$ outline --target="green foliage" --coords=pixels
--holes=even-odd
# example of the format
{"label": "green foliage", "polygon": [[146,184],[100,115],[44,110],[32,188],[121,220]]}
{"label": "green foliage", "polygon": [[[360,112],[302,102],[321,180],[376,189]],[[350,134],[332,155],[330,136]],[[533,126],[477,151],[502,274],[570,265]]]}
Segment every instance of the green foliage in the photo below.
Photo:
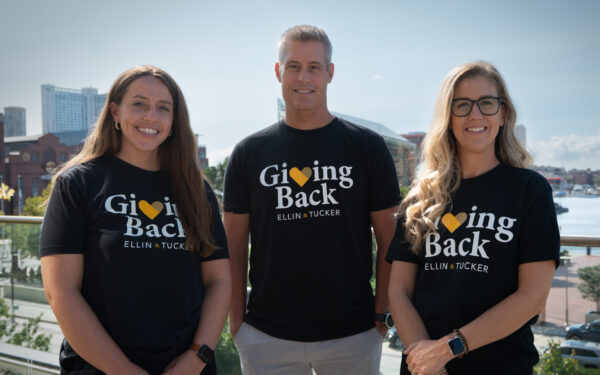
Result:
{"label": "green foliage", "polygon": [[24,205],[23,210],[23,215],[28,216],[44,216],[45,211],[47,203],[51,190],[52,184],[49,183],[43,190],[41,195],[34,197],[27,198]]}
{"label": "green foliage", "polygon": [[11,224],[3,224],[3,228],[4,236],[12,240],[11,242],[13,250],[20,251],[22,256],[30,255],[34,257],[39,257],[39,247],[40,225],[9,223]]}
{"label": "green foliage", "polygon": [[410,187],[406,186],[401,186],[400,189],[401,194],[404,199],[407,196],[408,192],[410,189]]}
{"label": "green foliage", "polygon": [[51,334],[38,334],[39,326],[42,314],[40,313],[35,319],[28,320],[26,324],[21,326],[19,331],[16,324],[11,326],[9,330],[10,334],[10,338],[6,341],[10,344],[31,348],[44,351],[48,351],[50,346]]}
{"label": "green foliage", "polygon": [[50,334],[38,333],[42,314],[41,313],[35,318],[28,321],[24,324],[13,322],[12,316],[9,313],[9,307],[4,300],[5,299],[0,298],[0,339],[10,344],[22,346],[48,352],[50,344],[51,336]]}
{"label": "green foliage", "polygon": [[578,270],[578,275],[581,281],[577,286],[578,289],[581,293],[583,298],[596,302],[596,310],[600,312],[600,264],[595,266],[587,267],[583,267]]}
{"label": "green foliage", "polygon": [[218,344],[215,350],[215,355],[218,373],[224,375],[241,375],[241,370],[239,357],[229,330],[229,322],[228,320],[224,327]]}
{"label": "green foliage", "polygon": [[222,194],[223,190],[223,186],[225,171],[230,157],[226,157],[222,162],[215,166],[207,167],[203,172],[205,176],[211,185],[214,190],[216,190]]}
{"label": "green foliage", "polygon": [[580,369],[580,375],[600,375],[600,369],[590,368],[584,368]]}
{"label": "green foliage", "polygon": [[552,340],[544,349],[540,357],[540,361],[535,369],[535,374],[540,375],[581,375],[581,369],[577,361],[571,357],[569,358],[563,358],[559,351],[560,343]]}

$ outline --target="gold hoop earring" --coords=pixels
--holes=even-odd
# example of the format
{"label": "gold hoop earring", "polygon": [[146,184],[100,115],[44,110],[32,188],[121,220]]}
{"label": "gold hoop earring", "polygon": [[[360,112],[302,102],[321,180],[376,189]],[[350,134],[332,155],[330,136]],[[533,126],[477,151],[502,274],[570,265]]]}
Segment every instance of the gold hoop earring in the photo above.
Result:
{"label": "gold hoop earring", "polygon": [[121,128],[119,123],[115,121],[114,126],[117,131],[121,131]]}

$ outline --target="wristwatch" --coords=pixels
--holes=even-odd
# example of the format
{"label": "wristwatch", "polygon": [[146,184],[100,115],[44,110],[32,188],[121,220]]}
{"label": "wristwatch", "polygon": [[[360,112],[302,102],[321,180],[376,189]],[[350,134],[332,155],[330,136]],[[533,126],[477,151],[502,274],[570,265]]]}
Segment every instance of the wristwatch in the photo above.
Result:
{"label": "wristwatch", "polygon": [[207,364],[210,364],[214,359],[214,352],[211,348],[206,345],[204,345],[200,346],[194,343],[193,342],[189,349],[195,351],[197,355],[198,358]]}
{"label": "wristwatch", "polygon": [[376,322],[380,322],[386,325],[388,329],[393,328],[394,324],[391,313],[387,312],[389,313],[385,313],[375,314],[375,320]]}
{"label": "wristwatch", "polygon": [[459,330],[455,329],[454,331],[454,336],[448,340],[448,344],[451,352],[454,356],[461,358],[469,352],[468,346],[466,340],[462,334]]}

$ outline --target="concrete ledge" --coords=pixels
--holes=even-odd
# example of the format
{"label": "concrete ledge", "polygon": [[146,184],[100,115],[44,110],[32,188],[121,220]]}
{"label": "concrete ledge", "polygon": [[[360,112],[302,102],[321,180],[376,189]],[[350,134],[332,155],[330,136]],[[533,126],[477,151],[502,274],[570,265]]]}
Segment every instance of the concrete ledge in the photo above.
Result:
{"label": "concrete ledge", "polygon": [[[20,300],[34,302],[39,303],[48,304],[45,294],[44,289],[39,287],[35,287],[15,284],[14,287],[15,294],[14,298]],[[2,296],[6,299],[11,299],[12,289],[10,284],[4,284],[0,286],[0,296]]]}
{"label": "concrete ledge", "polygon": [[9,371],[14,374],[19,375],[51,375],[60,374],[60,368],[58,362],[58,355],[51,353],[36,350],[4,343],[0,343],[0,368]]}

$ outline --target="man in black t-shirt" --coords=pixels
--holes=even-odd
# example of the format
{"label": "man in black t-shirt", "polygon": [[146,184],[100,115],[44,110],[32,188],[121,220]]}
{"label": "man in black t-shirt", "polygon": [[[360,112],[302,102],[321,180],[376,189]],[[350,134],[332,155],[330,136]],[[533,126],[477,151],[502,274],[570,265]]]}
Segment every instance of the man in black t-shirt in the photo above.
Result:
{"label": "man in black t-shirt", "polygon": [[[395,229],[394,213],[400,198],[394,163],[381,137],[373,132],[332,116],[327,107],[326,89],[333,76],[334,66],[331,62],[331,43],[323,31],[313,26],[296,26],[287,30],[279,41],[279,60],[275,66],[275,73],[281,85],[286,111],[284,120],[244,139],[234,149],[225,175],[224,216],[232,267],[233,295],[230,325],[241,360],[243,374],[310,374],[313,370],[319,375],[337,373],[366,375],[378,374],[382,339],[387,327],[375,320],[387,313],[387,288],[389,268],[381,251],[377,256],[377,285],[375,298],[370,283],[373,268],[371,226],[374,230],[378,249],[387,249]],[[247,307],[246,298],[249,235],[251,244],[249,280],[252,287]]]}

